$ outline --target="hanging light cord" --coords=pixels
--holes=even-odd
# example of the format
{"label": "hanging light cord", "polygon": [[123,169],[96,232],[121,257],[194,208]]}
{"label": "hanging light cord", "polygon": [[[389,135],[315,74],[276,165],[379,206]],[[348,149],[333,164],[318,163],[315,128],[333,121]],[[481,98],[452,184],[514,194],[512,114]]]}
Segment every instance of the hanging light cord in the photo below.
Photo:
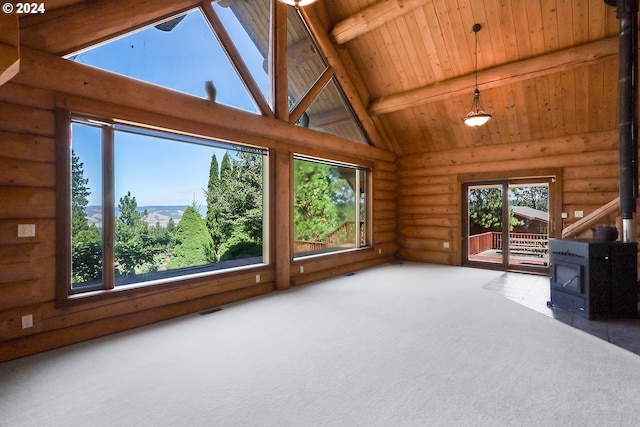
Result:
{"label": "hanging light cord", "polygon": [[477,90],[478,84],[478,36],[477,31],[474,31],[475,39],[475,84]]}

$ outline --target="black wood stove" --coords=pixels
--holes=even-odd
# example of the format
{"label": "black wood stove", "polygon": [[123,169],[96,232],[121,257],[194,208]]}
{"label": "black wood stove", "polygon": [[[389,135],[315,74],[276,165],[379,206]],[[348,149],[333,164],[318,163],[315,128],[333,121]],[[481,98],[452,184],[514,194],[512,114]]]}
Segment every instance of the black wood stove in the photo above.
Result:
{"label": "black wood stove", "polygon": [[637,252],[637,244],[614,241],[605,241],[585,239],[550,239],[550,297],[549,306],[562,308],[579,314],[588,319],[627,318],[634,318],[638,316]]}

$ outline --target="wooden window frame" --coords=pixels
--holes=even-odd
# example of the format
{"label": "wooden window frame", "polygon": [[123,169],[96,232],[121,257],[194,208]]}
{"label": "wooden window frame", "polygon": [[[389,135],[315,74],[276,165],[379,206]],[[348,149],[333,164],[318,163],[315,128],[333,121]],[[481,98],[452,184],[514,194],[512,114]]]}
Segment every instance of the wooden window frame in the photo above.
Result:
{"label": "wooden window frame", "polygon": [[[372,227],[371,227],[373,215],[372,204],[372,185],[373,181],[371,168],[359,165],[322,158],[308,156],[300,154],[294,154],[292,158],[291,167],[291,231],[291,252],[293,261],[296,261],[309,258],[329,256],[341,253],[357,251],[370,248],[372,247]],[[296,254],[294,246],[294,232],[295,228],[293,210],[293,206],[295,202],[295,195],[293,182],[294,178],[293,173],[294,168],[293,165],[296,160],[306,161],[326,164],[355,170],[355,177],[356,187],[354,190],[355,194],[355,222],[364,222],[364,233],[360,232],[360,227],[356,227],[356,247],[346,249],[317,253],[312,253],[300,255]],[[360,214],[361,202],[358,196],[361,182],[360,176],[361,172],[365,174],[364,180],[365,190],[365,210],[364,219]],[[364,244],[360,243],[364,238]]]}
{"label": "wooden window frame", "polygon": [[[109,124],[111,119],[105,119],[100,115],[76,113],[66,108],[57,107],[55,112],[56,122],[56,193],[57,197],[56,214],[56,306],[63,307],[153,290],[179,287],[209,279],[213,276],[220,278],[249,269],[260,269],[269,264],[271,251],[269,242],[270,206],[269,200],[270,188],[268,177],[270,168],[269,151],[266,147],[254,147],[264,151],[266,158],[263,164],[263,249],[262,262],[243,266],[209,270],[202,273],[190,274],[128,285],[116,288],[112,275],[104,275],[101,289],[92,289],[85,292],[77,292],[72,289],[71,220],[71,211],[68,207],[71,199],[71,127],[74,116],[93,117],[103,125]],[[103,142],[102,146],[103,162],[103,180],[112,180],[114,172],[113,146],[114,142],[114,129],[109,126],[101,126]],[[105,226],[103,241],[103,259],[113,259],[114,228]],[[103,196],[103,200],[112,202],[103,205],[104,224],[113,223],[115,203],[113,195]],[[163,129],[162,132],[172,133],[206,139],[216,140],[216,138],[196,134],[184,129]],[[157,129],[154,125],[134,124],[125,120],[126,125],[152,129]],[[114,190],[103,183],[103,192]],[[234,145],[251,147],[249,145],[238,143]],[[114,123],[122,121],[114,119]],[[221,142],[232,146],[229,142]]]}

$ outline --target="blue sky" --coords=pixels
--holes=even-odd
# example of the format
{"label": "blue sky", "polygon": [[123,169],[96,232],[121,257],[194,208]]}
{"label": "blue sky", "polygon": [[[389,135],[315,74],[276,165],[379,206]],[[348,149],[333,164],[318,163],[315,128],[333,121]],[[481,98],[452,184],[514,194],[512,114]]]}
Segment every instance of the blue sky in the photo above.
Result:
{"label": "blue sky", "polygon": [[[191,11],[170,33],[151,27],[78,54],[72,60],[193,95],[205,98],[204,82],[212,79],[217,89],[217,102],[254,112],[256,108],[200,11]],[[224,154],[223,150],[206,146],[165,141],[154,138],[117,132],[115,149],[116,177],[116,202],[129,191],[135,196],[139,206],[160,205],[190,205],[194,200],[201,205],[206,205],[203,188],[207,186],[211,156],[215,152],[219,162]],[[100,148],[100,129],[82,125],[73,125],[73,148],[82,163],[85,177],[91,190],[89,205],[101,205]],[[264,94],[268,91],[268,78],[263,69],[263,59],[231,11],[216,4],[215,8]]]}

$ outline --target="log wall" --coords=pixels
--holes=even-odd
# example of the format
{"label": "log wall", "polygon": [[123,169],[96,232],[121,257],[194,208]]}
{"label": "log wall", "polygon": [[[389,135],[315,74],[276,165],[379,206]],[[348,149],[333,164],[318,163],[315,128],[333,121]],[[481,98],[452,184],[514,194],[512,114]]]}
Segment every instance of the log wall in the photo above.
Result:
{"label": "log wall", "polygon": [[[576,221],[575,212],[580,211],[587,215],[618,196],[618,131],[611,131],[537,140],[514,144],[496,145],[466,149],[458,149],[404,156],[398,159],[398,257],[409,260],[455,265],[460,265],[462,261],[462,181],[476,177],[511,178],[522,177],[522,171],[534,171],[534,175],[559,174],[561,191],[557,196],[559,211],[568,213],[568,219],[562,220],[557,212],[557,225],[555,232],[559,236],[561,229]],[[449,249],[444,246],[448,241]]]}
{"label": "log wall", "polygon": [[[277,277],[280,289],[391,261],[395,253],[395,157],[392,153],[298,127],[273,119],[254,115],[80,65],[44,53],[23,49],[21,72],[16,77],[0,87],[0,362],[7,360],[255,296],[274,291]],[[56,256],[55,107],[61,104],[67,108],[113,115],[132,120],[265,147],[285,158],[296,153],[358,164],[372,168],[372,201],[374,214],[370,221],[372,246],[345,255],[320,257],[305,262],[305,273],[301,273],[291,258],[278,259],[278,245],[286,244],[290,239],[274,238],[272,263],[238,271],[221,273],[175,286],[156,286],[119,294],[115,297],[63,307],[56,303]],[[279,182],[278,193],[288,192],[286,172],[278,170],[278,162],[272,162],[271,182]],[[278,225],[289,220],[289,209],[275,209],[272,205],[271,236]],[[36,224],[36,237],[16,237],[19,224]],[[33,315],[33,327],[22,328],[22,318],[26,315]],[[282,268],[282,263],[288,263],[290,268]],[[286,233],[287,226],[277,229]],[[290,277],[279,277],[290,271]]]}

